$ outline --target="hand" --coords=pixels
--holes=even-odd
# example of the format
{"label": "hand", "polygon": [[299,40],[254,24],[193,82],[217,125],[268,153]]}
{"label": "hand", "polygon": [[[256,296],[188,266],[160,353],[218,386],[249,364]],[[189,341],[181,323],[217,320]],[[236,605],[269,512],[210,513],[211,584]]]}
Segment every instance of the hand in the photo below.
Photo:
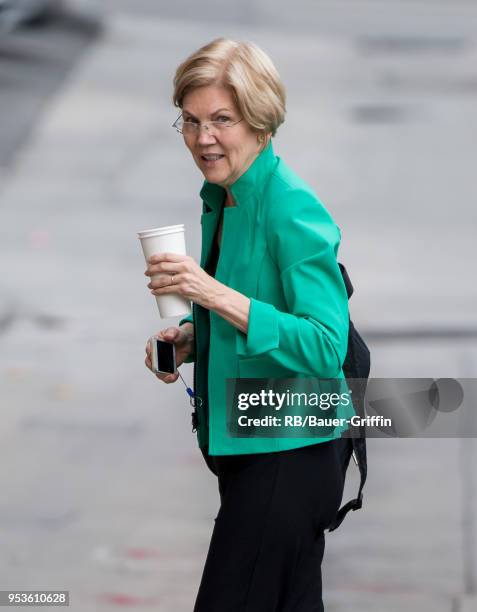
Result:
{"label": "hand", "polygon": [[[174,343],[176,355],[176,364],[178,368],[184,361],[194,350],[194,332],[192,323],[185,323],[178,327],[170,327],[157,333],[156,337],[161,340]],[[179,377],[179,373],[171,374],[164,374],[153,372],[159,379],[166,383],[171,383],[176,381]],[[151,349],[149,339],[145,347],[146,353],[145,364],[152,372]]]}
{"label": "hand", "polygon": [[218,297],[226,291],[227,287],[208,274],[189,256],[170,253],[159,253],[147,258],[148,266],[144,275],[154,277],[147,286],[151,289],[151,293],[155,295],[177,294],[206,308],[211,309],[217,303]]}

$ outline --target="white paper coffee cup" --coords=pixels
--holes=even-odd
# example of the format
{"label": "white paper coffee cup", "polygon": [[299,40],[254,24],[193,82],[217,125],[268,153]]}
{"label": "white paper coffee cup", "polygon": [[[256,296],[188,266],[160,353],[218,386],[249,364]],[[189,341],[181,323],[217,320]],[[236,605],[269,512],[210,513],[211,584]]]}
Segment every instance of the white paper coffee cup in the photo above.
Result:
{"label": "white paper coffee cup", "polygon": [[[167,252],[186,255],[184,224],[168,226],[141,231],[137,233],[140,240],[146,262],[149,257],[155,254]],[[191,312],[191,306],[190,301],[176,294],[166,294],[168,295],[155,296],[161,318],[183,316]],[[159,275],[154,275],[151,280],[159,278]]]}

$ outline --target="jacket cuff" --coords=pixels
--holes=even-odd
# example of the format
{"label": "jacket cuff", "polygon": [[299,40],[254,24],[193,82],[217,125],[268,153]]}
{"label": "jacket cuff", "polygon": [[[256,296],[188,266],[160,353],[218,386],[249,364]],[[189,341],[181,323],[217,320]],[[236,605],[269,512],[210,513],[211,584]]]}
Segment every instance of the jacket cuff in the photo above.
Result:
{"label": "jacket cuff", "polygon": [[238,330],[236,336],[236,347],[238,355],[244,357],[251,357],[262,354],[279,347],[278,310],[272,305],[250,297],[250,304],[248,326],[248,332],[245,334]]}
{"label": "jacket cuff", "polygon": [[180,321],[178,325],[180,326],[185,323],[188,322],[192,324],[193,324],[193,316],[194,315],[190,314],[188,315],[182,319]]}

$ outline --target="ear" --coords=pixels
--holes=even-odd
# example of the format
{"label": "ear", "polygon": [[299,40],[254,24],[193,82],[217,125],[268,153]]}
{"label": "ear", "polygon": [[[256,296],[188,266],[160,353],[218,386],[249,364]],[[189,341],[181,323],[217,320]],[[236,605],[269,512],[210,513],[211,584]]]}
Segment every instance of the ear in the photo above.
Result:
{"label": "ear", "polygon": [[259,146],[259,150],[262,151],[265,149],[270,141],[271,137],[271,132],[269,132],[264,134],[263,132],[259,132],[257,136],[257,138]]}

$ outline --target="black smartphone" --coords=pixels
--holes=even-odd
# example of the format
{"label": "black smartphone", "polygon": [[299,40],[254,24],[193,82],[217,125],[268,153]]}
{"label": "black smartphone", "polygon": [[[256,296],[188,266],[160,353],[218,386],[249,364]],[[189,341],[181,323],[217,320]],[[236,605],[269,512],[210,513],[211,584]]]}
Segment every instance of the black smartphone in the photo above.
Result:
{"label": "black smartphone", "polygon": [[176,364],[175,345],[172,343],[160,340],[156,337],[150,338],[151,344],[151,358],[153,371],[157,373],[172,374],[177,371]]}

